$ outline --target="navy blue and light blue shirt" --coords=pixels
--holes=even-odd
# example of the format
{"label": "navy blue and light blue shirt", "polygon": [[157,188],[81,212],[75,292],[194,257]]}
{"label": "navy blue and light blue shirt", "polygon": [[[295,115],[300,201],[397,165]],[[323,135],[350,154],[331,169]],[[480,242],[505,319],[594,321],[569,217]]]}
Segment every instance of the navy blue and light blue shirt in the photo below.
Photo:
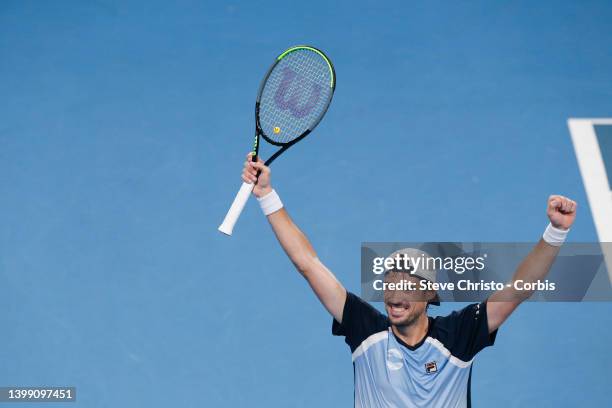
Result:
{"label": "navy blue and light blue shirt", "polygon": [[472,304],[447,316],[429,318],[428,331],[424,338],[414,346],[407,345],[392,332],[388,318],[372,306],[352,293],[347,293],[341,324],[334,320],[331,333],[344,337],[351,350],[354,369],[355,407],[371,408],[378,407],[408,408],[427,407],[462,408],[471,406],[470,388],[472,365],[475,355],[484,348],[494,344],[496,331],[489,335],[486,308],[486,303]]}

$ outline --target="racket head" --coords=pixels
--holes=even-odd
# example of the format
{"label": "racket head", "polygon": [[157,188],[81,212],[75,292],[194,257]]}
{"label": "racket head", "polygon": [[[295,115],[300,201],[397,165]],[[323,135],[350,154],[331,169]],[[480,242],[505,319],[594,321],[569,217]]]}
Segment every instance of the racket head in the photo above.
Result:
{"label": "racket head", "polygon": [[300,45],[288,49],[277,57],[275,62],[268,71],[261,84],[256,101],[256,126],[257,134],[262,136],[269,143],[279,146],[288,146],[303,138],[315,128],[324,116],[331,102],[335,88],[336,80],[335,70],[331,61],[322,51],[312,46]]}

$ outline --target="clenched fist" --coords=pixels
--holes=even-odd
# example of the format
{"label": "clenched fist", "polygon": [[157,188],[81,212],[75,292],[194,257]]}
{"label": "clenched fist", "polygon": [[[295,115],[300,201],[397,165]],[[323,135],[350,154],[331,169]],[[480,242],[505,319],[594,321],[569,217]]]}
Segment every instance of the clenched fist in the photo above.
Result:
{"label": "clenched fist", "polygon": [[567,230],[571,227],[575,219],[577,206],[576,202],[566,197],[559,195],[551,195],[548,199],[547,214],[552,225],[556,228]]}
{"label": "clenched fist", "polygon": [[269,167],[265,166],[263,161],[258,156],[257,162],[253,162],[251,158],[253,153],[251,152],[247,154],[247,155],[242,174],[243,181],[247,183],[254,183],[255,185],[252,193],[257,197],[262,197],[272,191],[272,188],[270,184],[270,171]]}

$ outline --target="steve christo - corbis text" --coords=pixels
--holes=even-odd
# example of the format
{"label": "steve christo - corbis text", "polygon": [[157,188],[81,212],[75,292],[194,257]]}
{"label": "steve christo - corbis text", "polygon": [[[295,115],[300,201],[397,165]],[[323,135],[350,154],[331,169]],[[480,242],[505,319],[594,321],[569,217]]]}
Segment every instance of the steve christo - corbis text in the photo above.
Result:
{"label": "steve christo - corbis text", "polygon": [[531,282],[526,282],[522,280],[516,280],[510,283],[502,282],[480,280],[474,281],[467,279],[463,279],[456,282],[432,282],[425,280],[421,280],[417,282],[405,279],[394,282],[386,282],[382,279],[373,280],[373,289],[377,291],[392,290],[410,291],[415,290],[456,291],[454,290],[465,291],[492,291],[501,290],[507,287],[514,287],[515,290],[522,291],[552,291],[556,290],[556,284],[548,280]]}

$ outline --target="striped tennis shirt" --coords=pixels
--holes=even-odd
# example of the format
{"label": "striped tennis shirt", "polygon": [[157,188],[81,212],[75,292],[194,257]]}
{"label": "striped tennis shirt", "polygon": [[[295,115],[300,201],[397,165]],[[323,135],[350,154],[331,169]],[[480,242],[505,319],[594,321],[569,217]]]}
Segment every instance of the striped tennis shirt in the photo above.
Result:
{"label": "striped tennis shirt", "polygon": [[480,350],[494,343],[497,331],[489,334],[486,310],[486,302],[473,304],[444,317],[429,317],[428,333],[416,346],[409,346],[392,332],[388,318],[372,306],[349,291],[343,311],[342,325],[334,319],[332,329],[333,335],[344,336],[351,350],[354,369],[355,407],[362,408],[386,407],[401,408],[439,407],[450,408],[471,407],[470,386],[473,359]]}

